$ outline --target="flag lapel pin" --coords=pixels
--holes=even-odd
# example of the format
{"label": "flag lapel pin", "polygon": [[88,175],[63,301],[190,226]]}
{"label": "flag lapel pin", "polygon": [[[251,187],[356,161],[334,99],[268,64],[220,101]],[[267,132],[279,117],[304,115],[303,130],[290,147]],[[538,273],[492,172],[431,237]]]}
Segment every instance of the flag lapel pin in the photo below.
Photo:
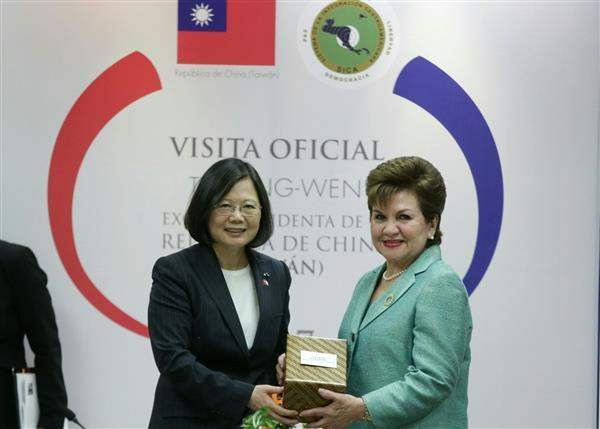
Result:
{"label": "flag lapel pin", "polygon": [[270,277],[270,273],[266,272],[264,274],[263,272],[262,278],[261,285],[265,287],[269,286],[269,282],[268,280]]}

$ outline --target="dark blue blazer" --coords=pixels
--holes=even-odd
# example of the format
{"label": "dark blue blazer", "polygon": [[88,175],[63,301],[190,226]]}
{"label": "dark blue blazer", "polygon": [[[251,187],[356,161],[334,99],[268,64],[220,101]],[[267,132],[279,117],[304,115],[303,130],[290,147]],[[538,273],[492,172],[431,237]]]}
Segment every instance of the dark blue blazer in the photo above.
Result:
{"label": "dark blue blazer", "polygon": [[160,374],[156,389],[150,424],[150,428],[239,428],[243,417],[250,412],[246,406],[256,384],[276,384],[275,367],[277,356],[284,352],[289,318],[289,290],[291,279],[287,266],[282,262],[250,249],[247,253],[254,279],[260,311],[260,317],[253,347],[248,349],[239,319],[216,256],[212,248],[202,244],[197,244],[156,261],[152,274],[153,280],[148,313],[149,330],[152,348]]}

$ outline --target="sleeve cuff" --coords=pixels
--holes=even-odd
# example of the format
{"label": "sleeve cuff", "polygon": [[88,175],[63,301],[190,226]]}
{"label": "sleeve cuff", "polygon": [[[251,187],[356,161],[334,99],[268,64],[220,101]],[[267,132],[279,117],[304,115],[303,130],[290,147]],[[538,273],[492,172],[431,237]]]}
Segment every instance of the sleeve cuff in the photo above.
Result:
{"label": "sleeve cuff", "polygon": [[238,380],[232,380],[235,386],[235,392],[230,402],[226,404],[227,408],[226,410],[216,410],[216,413],[224,415],[230,414],[232,410],[237,410],[234,420],[241,420],[246,413],[251,396],[255,386]]}
{"label": "sleeve cuff", "polygon": [[385,427],[385,422],[382,418],[377,405],[378,403],[376,392],[374,391],[362,396],[363,401],[368,412],[370,416],[369,424],[375,427]]}

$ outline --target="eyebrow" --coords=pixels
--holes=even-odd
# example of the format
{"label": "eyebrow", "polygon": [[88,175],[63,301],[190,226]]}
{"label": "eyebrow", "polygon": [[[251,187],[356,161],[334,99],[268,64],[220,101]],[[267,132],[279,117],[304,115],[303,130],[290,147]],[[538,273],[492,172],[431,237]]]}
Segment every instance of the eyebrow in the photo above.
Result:
{"label": "eyebrow", "polygon": [[[412,209],[408,208],[402,208],[397,211],[396,212],[396,213],[405,212],[412,212]],[[377,211],[381,213],[385,212],[384,211],[383,209],[377,207],[373,207],[373,211]]]}
{"label": "eyebrow", "polygon": [[[245,199],[240,201],[243,203],[247,203],[249,202],[258,203],[258,201],[253,199]],[[226,198],[224,198],[219,201],[220,203],[225,202],[235,202],[234,200]]]}

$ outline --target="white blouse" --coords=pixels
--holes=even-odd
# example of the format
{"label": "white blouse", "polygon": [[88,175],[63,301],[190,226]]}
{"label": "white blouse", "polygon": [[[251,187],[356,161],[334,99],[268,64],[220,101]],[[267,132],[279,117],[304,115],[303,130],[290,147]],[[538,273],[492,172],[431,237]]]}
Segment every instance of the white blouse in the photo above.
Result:
{"label": "white blouse", "polygon": [[250,266],[249,265],[239,270],[222,270],[228,289],[234,303],[237,314],[244,333],[248,350],[252,347],[256,334],[259,318],[259,309],[256,291]]}

